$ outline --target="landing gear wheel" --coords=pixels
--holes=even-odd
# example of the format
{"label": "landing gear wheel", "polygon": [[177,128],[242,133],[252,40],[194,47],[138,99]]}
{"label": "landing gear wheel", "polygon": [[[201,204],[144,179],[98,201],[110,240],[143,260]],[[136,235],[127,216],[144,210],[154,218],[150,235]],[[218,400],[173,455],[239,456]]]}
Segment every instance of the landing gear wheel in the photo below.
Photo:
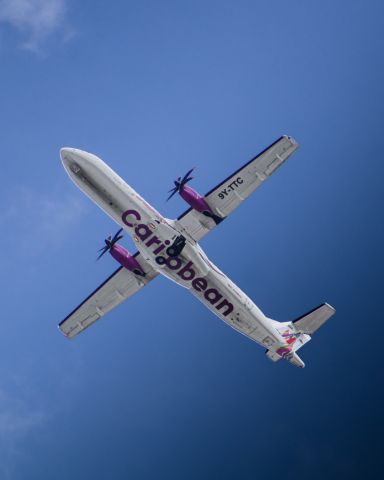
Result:
{"label": "landing gear wheel", "polygon": [[157,256],[155,259],[156,263],[159,265],[163,265],[167,262],[166,261],[165,257],[161,256]]}
{"label": "landing gear wheel", "polygon": [[167,255],[171,257],[176,257],[178,256],[180,252],[179,249],[173,246],[171,246],[166,249],[166,251]]}

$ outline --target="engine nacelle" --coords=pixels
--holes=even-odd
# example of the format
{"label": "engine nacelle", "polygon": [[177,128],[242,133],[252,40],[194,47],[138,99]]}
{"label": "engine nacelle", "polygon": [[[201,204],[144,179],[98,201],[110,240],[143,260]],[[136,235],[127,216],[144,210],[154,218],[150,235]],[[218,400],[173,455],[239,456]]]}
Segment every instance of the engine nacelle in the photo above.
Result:
{"label": "engine nacelle", "polygon": [[193,209],[214,220],[216,224],[220,223],[223,219],[223,218],[214,213],[207,203],[205,199],[200,194],[190,187],[185,184],[179,192],[180,195]]}
{"label": "engine nacelle", "polygon": [[141,276],[145,276],[145,273],[135,257],[130,254],[125,248],[118,244],[114,244],[110,251],[111,256],[121,265],[130,271],[131,271],[137,275]]}

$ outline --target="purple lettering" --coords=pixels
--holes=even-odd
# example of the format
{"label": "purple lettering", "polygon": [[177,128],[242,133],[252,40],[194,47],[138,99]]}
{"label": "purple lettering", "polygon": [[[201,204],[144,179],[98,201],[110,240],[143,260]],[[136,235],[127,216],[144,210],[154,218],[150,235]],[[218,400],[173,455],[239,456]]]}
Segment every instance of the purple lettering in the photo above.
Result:
{"label": "purple lettering", "polygon": [[220,304],[216,306],[216,309],[219,310],[224,307],[227,307],[226,311],[221,313],[225,316],[226,316],[233,311],[233,304],[232,304],[225,299],[223,299],[223,300]]}
{"label": "purple lettering", "polygon": [[122,219],[123,223],[129,227],[134,227],[134,224],[130,223],[127,219],[128,216],[134,216],[139,222],[141,219],[140,213],[135,210],[126,210],[122,215]]}
{"label": "purple lettering", "polygon": [[135,229],[135,232],[138,237],[143,241],[145,241],[148,237],[152,235],[152,231],[151,230],[147,225],[143,224],[139,224]]}
{"label": "purple lettering", "polygon": [[166,262],[168,267],[172,270],[177,270],[181,267],[182,263],[182,261],[180,258],[174,257],[168,257],[167,262]]}
{"label": "purple lettering", "polygon": [[208,282],[203,278],[197,278],[193,280],[192,283],[193,288],[199,292],[203,291],[207,288]]}
{"label": "purple lettering", "polygon": [[212,288],[211,288],[207,290],[206,291],[204,295],[205,299],[208,300],[213,306],[219,300],[223,297],[222,296],[216,289]]}
{"label": "purple lettering", "polygon": [[195,272],[191,267],[193,266],[193,262],[190,261],[177,273],[183,280],[188,281],[192,281],[192,280],[195,276]]}
{"label": "purple lettering", "polygon": [[165,247],[165,246],[162,242],[161,244],[156,250],[155,249],[153,253],[156,255],[162,251]]}
{"label": "purple lettering", "polygon": [[146,244],[147,247],[151,246],[153,244],[161,245],[161,241],[157,238],[158,237],[154,235],[154,236],[150,238],[148,242]]}

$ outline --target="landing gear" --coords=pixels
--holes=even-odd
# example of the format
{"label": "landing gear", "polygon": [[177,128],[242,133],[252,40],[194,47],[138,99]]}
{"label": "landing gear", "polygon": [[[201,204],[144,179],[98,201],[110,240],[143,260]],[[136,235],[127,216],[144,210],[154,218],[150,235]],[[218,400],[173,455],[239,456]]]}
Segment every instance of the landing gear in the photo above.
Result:
{"label": "landing gear", "polygon": [[171,246],[170,246],[166,249],[166,253],[171,257],[177,257],[181,253],[184,248],[186,244],[186,240],[184,236],[183,235],[179,235],[175,240]]}
{"label": "landing gear", "polygon": [[167,262],[166,261],[165,257],[161,256],[157,256],[155,259],[156,263],[159,265],[163,265]]}
{"label": "landing gear", "polygon": [[166,253],[171,257],[177,257],[179,253],[177,249],[178,248],[176,248],[172,246],[171,246],[167,248]]}

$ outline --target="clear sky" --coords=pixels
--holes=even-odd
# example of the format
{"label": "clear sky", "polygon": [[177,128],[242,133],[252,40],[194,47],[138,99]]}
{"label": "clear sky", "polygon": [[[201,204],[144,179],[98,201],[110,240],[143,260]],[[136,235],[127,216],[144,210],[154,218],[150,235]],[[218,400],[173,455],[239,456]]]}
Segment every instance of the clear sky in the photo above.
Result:
{"label": "clear sky", "polygon": [[[0,0],[0,146],[1,164],[0,262],[1,301],[0,340],[0,478],[5,480],[132,479],[308,479],[373,478],[381,472],[382,442],[383,178],[384,55],[383,2],[372,0],[144,1]],[[72,184],[60,163],[59,148],[69,145],[98,154],[166,217],[176,217],[187,207],[179,197],[164,202],[174,179],[196,165],[194,187],[203,194],[284,133],[294,136],[301,149],[225,222],[201,242],[211,259],[244,290],[269,317],[283,321],[293,319],[326,300],[337,308],[337,313],[299,353],[308,366],[302,371],[285,362],[271,364],[259,346],[226,326],[185,290],[161,277],[76,339],[68,342],[57,330],[57,324],[117,267],[110,256],[94,261],[106,235],[118,228]],[[128,238],[122,243],[134,251]]]}

